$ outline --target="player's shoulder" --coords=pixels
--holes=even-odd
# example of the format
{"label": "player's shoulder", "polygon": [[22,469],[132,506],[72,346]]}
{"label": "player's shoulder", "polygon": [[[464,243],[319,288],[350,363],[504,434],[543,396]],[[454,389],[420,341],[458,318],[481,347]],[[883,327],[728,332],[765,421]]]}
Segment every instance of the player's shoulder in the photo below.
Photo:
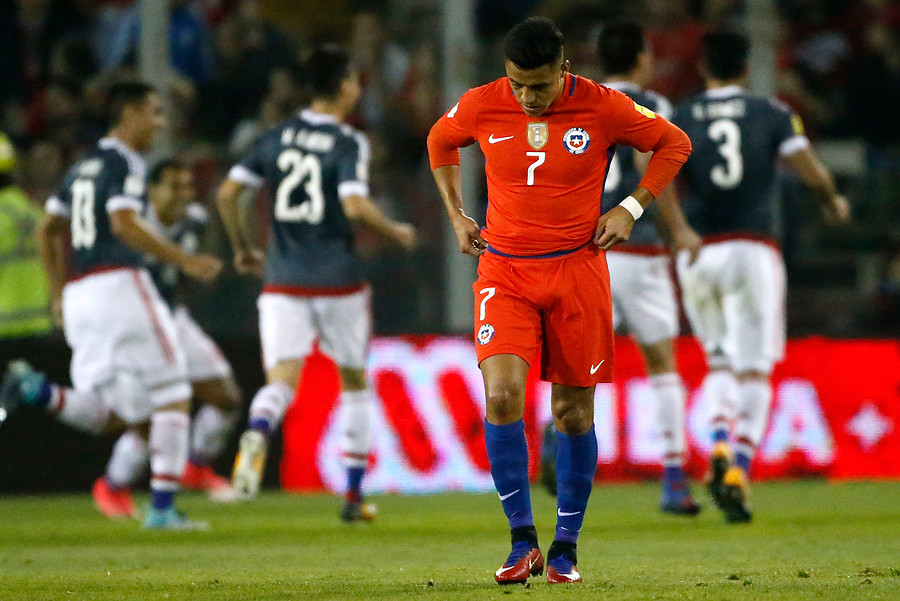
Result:
{"label": "player's shoulder", "polygon": [[[123,171],[127,174],[142,179],[146,176],[146,163],[141,155],[126,145],[119,139],[111,137],[106,137],[99,140],[93,152],[85,156],[91,156],[94,152],[101,161],[102,169],[109,171],[111,175],[117,175],[117,171]],[[80,169],[91,168],[90,159],[80,161]]]}

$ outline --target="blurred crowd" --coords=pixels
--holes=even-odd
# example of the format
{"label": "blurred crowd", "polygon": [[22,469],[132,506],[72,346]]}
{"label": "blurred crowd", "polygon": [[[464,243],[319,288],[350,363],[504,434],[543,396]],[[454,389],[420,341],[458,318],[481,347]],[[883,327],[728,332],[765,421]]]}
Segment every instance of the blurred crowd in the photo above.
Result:
{"label": "blurred crowd", "polygon": [[[376,324],[379,333],[442,332],[443,245],[444,223],[425,160],[425,136],[445,106],[441,91],[440,0],[332,0],[324,12],[320,2],[300,0],[170,0],[170,132],[173,150],[194,167],[201,192],[208,200],[229,164],[245,151],[258,134],[303,104],[302,76],[297,67],[305,53],[319,41],[337,41],[351,47],[364,75],[364,96],[352,123],[367,132],[373,147],[372,194],[387,213],[415,222],[427,243],[408,260],[389,254],[374,237],[358,240],[373,280]],[[861,185],[855,201],[877,205],[858,213],[879,223],[877,251],[881,267],[872,312],[856,324],[863,331],[900,330],[900,289],[896,267],[900,262],[896,181],[900,172],[900,117],[894,106],[900,89],[900,2],[889,0],[775,0],[778,18],[776,87],[779,95],[803,116],[812,139],[842,139],[862,142],[866,172],[877,174],[880,185]],[[135,0],[13,0],[0,3],[0,127],[18,151],[13,181],[39,206],[54,191],[68,165],[105,132],[104,95],[110,81],[137,76],[137,48],[140,35],[140,7]],[[677,101],[701,87],[697,64],[700,38],[709,26],[742,21],[750,0],[645,0],[627,3],[611,0],[475,0],[473,17],[479,50],[471,86],[502,75],[497,42],[513,23],[536,12],[553,17],[567,36],[567,49],[575,72],[597,78],[594,39],[604,20],[626,13],[647,23],[657,60],[653,88]],[[251,299],[255,292],[231,277],[209,295],[224,291]],[[214,227],[210,244],[221,244]]]}

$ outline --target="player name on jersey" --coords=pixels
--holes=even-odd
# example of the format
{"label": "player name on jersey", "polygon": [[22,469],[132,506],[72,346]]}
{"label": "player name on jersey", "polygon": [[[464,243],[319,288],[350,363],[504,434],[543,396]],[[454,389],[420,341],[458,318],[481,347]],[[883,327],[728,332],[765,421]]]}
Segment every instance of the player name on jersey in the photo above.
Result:
{"label": "player name on jersey", "polygon": [[747,109],[746,102],[740,98],[716,102],[712,102],[708,104],[694,104],[691,109],[693,118],[697,120],[728,119],[736,119],[743,118],[746,114]]}

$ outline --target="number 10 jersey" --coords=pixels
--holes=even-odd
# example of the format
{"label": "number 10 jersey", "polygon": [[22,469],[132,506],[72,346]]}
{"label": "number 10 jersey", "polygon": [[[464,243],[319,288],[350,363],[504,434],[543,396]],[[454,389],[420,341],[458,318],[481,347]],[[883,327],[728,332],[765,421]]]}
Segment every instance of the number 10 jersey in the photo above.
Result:
{"label": "number 10 jersey", "polygon": [[342,209],[341,200],[350,196],[368,196],[369,146],[364,135],[348,125],[340,123],[333,117],[306,109],[263,134],[249,151],[228,173],[229,179],[254,188],[266,185],[271,201],[271,226],[267,252],[265,286],[268,291],[302,295],[345,294],[363,286],[364,280],[361,267],[354,251],[353,228]]}

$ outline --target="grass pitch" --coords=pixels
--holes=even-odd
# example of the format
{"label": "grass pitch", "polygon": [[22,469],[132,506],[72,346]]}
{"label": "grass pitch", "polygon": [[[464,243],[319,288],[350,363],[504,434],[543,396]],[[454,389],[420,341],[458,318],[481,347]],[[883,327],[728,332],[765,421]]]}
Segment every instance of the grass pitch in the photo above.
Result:
{"label": "grass pitch", "polygon": [[[214,505],[198,495],[182,494],[181,507],[197,518],[212,522],[209,532],[167,533],[141,531],[135,522],[108,521],[96,512],[88,495],[0,498],[0,600],[97,600],[468,599],[613,599],[617,600],[688,599],[711,600],[900,599],[900,484],[891,482],[836,484],[809,481],[758,485],[754,490],[755,520],[751,525],[725,526],[719,512],[707,504],[696,519],[665,516],[656,512],[656,485],[596,486],[579,546],[579,568],[585,579],[584,585],[549,585],[541,578],[532,578],[528,586],[499,587],[491,577],[508,552],[508,535],[497,495],[373,496],[380,513],[375,523],[346,526],[338,521],[339,499],[329,496],[297,496],[269,492],[252,504]],[[550,547],[555,501],[535,486],[532,497],[543,549]]]}

